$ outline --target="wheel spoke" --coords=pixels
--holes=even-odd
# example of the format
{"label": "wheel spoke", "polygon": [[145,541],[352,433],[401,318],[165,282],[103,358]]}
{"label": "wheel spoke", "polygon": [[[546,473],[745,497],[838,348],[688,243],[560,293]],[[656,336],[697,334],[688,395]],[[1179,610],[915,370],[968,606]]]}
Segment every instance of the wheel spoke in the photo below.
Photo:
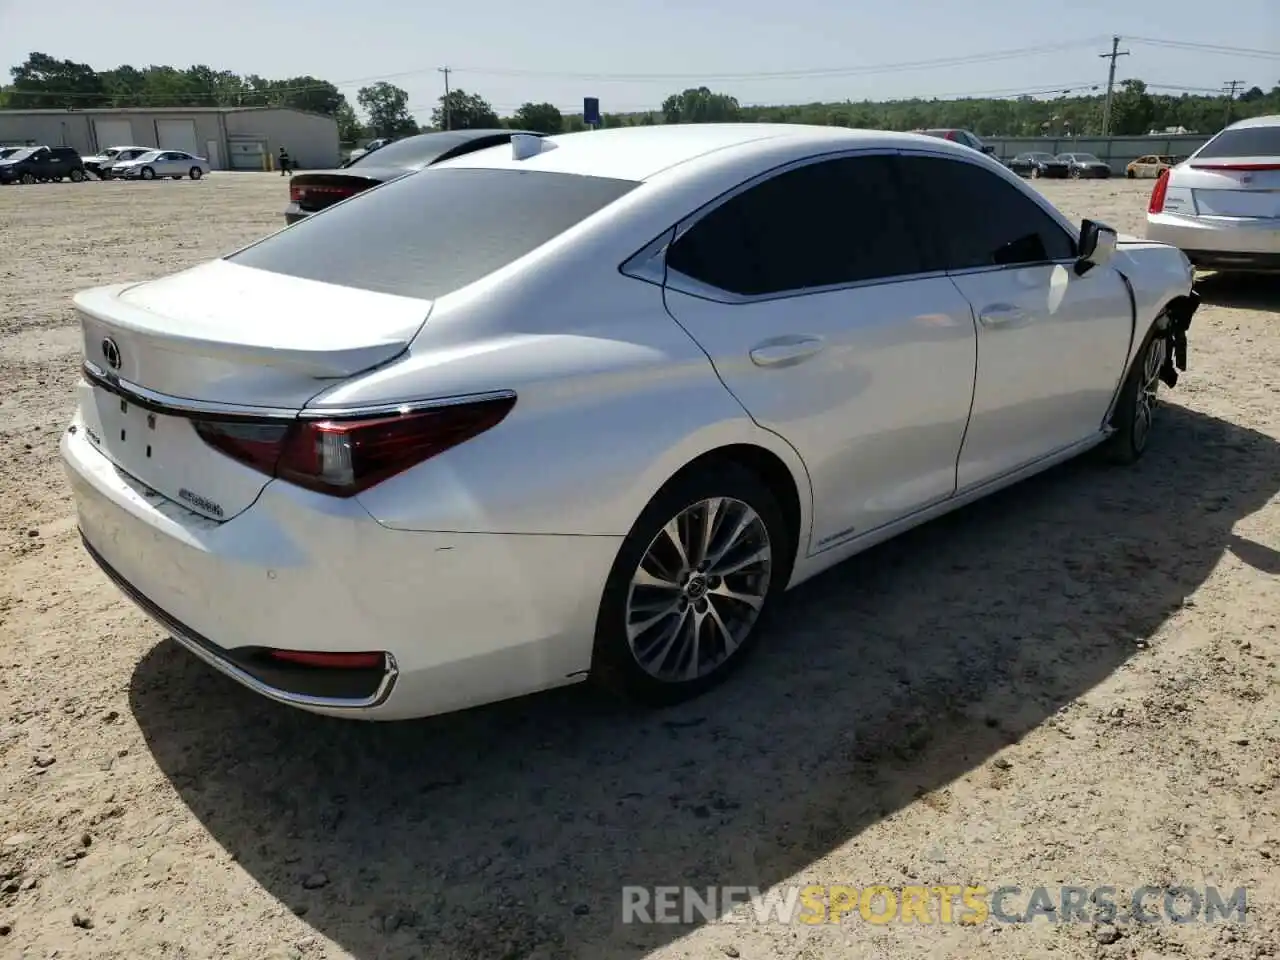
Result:
{"label": "wheel spoke", "polygon": [[701,539],[695,560],[699,564],[706,563],[710,557],[712,543],[719,519],[724,500],[719,497],[706,501],[702,515]]}
{"label": "wheel spoke", "polygon": [[720,645],[724,656],[731,655],[738,645],[733,633],[721,617],[717,606],[713,599],[709,601],[706,618],[720,638]]}
{"label": "wheel spoke", "polygon": [[708,595],[713,597],[722,598],[744,604],[757,611],[762,607],[763,597],[757,594],[740,592],[732,590],[723,583],[718,586],[709,590]]}
{"label": "wheel spoke", "polygon": [[680,612],[680,616],[667,626],[655,641],[646,654],[639,658],[642,664],[647,666],[653,673],[660,673],[672,650],[683,633],[690,619],[690,608],[686,607]]}
{"label": "wheel spoke", "polygon": [[[634,640],[661,621],[675,613],[679,612],[680,608],[679,603],[675,601],[671,601],[655,612],[650,612],[648,617],[638,623],[629,622],[627,627],[630,637]],[[633,604],[631,612],[636,612]]]}
{"label": "wheel spoke", "polygon": [[680,527],[680,517],[675,517],[664,526],[663,531],[668,542],[675,551],[680,561],[682,570],[689,570],[692,565],[690,561],[689,552],[686,547]]}
{"label": "wheel spoke", "polygon": [[732,576],[753,565],[767,561],[770,557],[770,550],[766,545],[732,562],[722,562],[710,568],[709,572],[717,576],[724,577]]}
{"label": "wheel spoke", "polygon": [[707,559],[707,569],[714,572],[718,575],[724,575],[724,571],[720,567],[726,555],[738,545],[744,541],[753,524],[758,523],[758,517],[754,512],[748,509],[743,511],[734,528],[724,542],[711,558]]}
{"label": "wheel spoke", "polygon": [[664,575],[660,576],[649,571],[642,564],[637,570],[632,579],[633,586],[665,590],[676,591],[681,589],[680,584]]}

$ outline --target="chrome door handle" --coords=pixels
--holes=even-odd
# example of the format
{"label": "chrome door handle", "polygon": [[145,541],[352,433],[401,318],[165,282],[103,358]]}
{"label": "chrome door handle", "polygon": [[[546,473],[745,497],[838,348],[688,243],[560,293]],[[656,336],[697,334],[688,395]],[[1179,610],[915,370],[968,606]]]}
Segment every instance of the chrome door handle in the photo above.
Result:
{"label": "chrome door handle", "polygon": [[1028,315],[1024,310],[1015,306],[1004,304],[997,304],[988,307],[979,313],[979,320],[985,326],[992,327],[1024,322]]}
{"label": "chrome door handle", "polygon": [[821,338],[807,337],[784,337],[764,342],[752,349],[749,354],[753,363],[758,366],[786,366],[796,364],[816,354],[825,348],[825,343]]}

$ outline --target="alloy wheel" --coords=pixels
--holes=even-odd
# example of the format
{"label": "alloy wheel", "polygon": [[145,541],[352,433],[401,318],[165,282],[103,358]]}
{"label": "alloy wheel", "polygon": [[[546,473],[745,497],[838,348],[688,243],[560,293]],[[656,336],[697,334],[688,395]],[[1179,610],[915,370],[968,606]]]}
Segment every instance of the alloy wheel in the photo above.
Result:
{"label": "alloy wheel", "polygon": [[727,662],[752,632],[768,594],[773,570],[773,549],[765,522],[751,505],[733,498],[709,498],[688,506],[666,524],[651,541],[630,581],[625,613],[627,641],[638,665],[650,676],[665,682],[688,682],[706,676]]}
{"label": "alloy wheel", "polygon": [[1164,337],[1155,337],[1149,345],[1143,363],[1141,375],[1135,400],[1133,437],[1134,447],[1140,450],[1144,449],[1150,434],[1156,406],[1160,372],[1166,355],[1167,345]]}

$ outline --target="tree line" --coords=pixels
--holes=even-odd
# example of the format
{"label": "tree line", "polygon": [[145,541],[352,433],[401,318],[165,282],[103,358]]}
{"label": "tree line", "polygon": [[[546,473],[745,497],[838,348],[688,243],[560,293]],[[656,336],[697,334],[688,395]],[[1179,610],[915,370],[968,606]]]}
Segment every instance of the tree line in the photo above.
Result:
{"label": "tree line", "polygon": [[[125,65],[101,72],[86,64],[34,52],[10,72],[13,82],[0,89],[0,109],[64,109],[148,107],[282,106],[334,116],[341,140],[352,142],[375,137],[397,137],[432,129],[508,127],[549,134],[585,129],[582,113],[564,113],[553,104],[528,102],[503,119],[481,95],[458,88],[440,98],[425,126],[408,110],[408,92],[393,84],[381,81],[358,89],[354,106],[333,83],[309,75],[270,80],[256,74],[241,75],[203,65],[186,67]],[[965,127],[981,136],[1096,135],[1102,131],[1104,93],[1071,94],[990,98],[868,100],[769,106],[745,105],[733,96],[701,86],[670,94],[656,111],[602,114],[603,127],[706,122],[783,122],[897,130],[943,127]],[[1152,92],[1142,80],[1126,80],[1115,89],[1109,130],[1115,135],[1137,135],[1181,127],[1190,132],[1214,133],[1231,119],[1280,112],[1280,82],[1267,91],[1255,85],[1231,100],[1221,95]]]}

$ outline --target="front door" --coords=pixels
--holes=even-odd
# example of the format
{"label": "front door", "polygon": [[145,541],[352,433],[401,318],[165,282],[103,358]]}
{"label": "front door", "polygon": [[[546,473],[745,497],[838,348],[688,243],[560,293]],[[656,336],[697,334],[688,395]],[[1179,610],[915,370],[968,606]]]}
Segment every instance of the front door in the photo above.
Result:
{"label": "front door", "polygon": [[810,475],[813,499],[812,552],[827,548],[949,497],[955,492],[955,467],[968,416],[974,382],[975,332],[969,304],[946,276],[923,277],[922,252],[903,215],[891,156],[861,154],[805,163],[765,177],[712,209],[681,233],[667,254],[666,306],[671,314],[707,352],[722,380],[757,423],[785,438],[798,451]]}
{"label": "front door", "polygon": [[1095,267],[1082,276],[1075,275],[1076,239],[1034,199],[1033,188],[986,165],[955,158],[917,154],[900,158],[904,177],[916,202],[915,213],[933,240],[929,265],[944,268],[973,308],[977,324],[977,376],[973,409],[958,467],[958,484],[961,491],[1043,458],[1098,433],[1124,370],[1132,332],[1132,312],[1125,282],[1111,266]]}

